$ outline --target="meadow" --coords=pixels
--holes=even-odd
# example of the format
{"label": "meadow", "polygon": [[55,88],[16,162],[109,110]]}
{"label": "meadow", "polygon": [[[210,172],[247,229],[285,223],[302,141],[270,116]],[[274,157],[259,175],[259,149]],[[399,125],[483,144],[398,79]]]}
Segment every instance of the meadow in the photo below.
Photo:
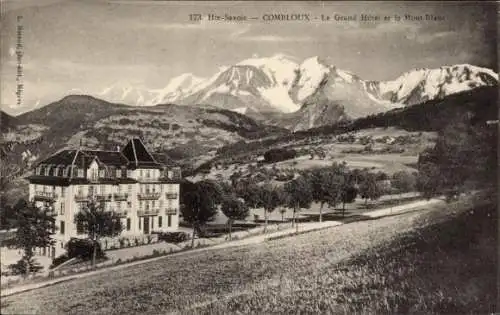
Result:
{"label": "meadow", "polygon": [[[376,220],[357,222],[329,229],[271,241],[261,244],[194,253],[171,257],[145,264],[56,285],[6,298],[2,304],[2,314],[112,314],[135,313],[147,314],[172,313],[190,314],[247,313],[346,313],[397,312],[409,307],[409,311],[429,313],[443,310],[489,311],[495,285],[491,272],[495,242],[492,224],[496,223],[493,210],[484,207],[469,211],[474,205],[460,202],[450,204],[433,206],[425,210]],[[479,302],[473,297],[483,297]],[[460,291],[453,288],[468,288]],[[475,239],[471,246],[465,246]]]}

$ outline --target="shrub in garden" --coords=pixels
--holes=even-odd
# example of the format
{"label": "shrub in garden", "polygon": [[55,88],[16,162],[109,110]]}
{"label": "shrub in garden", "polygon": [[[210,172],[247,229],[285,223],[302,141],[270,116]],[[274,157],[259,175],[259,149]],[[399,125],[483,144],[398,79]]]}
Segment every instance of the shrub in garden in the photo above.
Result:
{"label": "shrub in garden", "polygon": [[50,265],[49,269],[52,269],[69,260],[71,258],[66,254],[64,254],[57,257],[56,257],[52,260],[52,264]]}
{"label": "shrub in garden", "polygon": [[189,240],[189,234],[184,232],[161,232],[159,233],[158,234],[158,242],[163,241],[169,243],[180,243]]}
{"label": "shrub in garden", "polygon": [[[94,246],[92,240],[87,239],[71,238],[69,242],[66,245],[67,255],[70,259],[75,257],[87,260],[92,258],[93,250]],[[99,243],[95,246],[97,247],[96,258],[101,258],[105,257],[104,253]]]}

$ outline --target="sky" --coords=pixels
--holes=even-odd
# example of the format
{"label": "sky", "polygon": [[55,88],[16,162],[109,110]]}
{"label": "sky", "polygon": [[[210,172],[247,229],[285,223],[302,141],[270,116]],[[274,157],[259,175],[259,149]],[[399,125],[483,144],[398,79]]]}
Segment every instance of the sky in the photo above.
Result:
{"label": "sky", "polygon": [[[268,57],[281,53],[292,56],[299,62],[309,57],[319,56],[341,69],[348,70],[367,80],[390,80],[414,68],[432,68],[447,65],[467,63],[491,68],[497,71],[496,22],[497,9],[492,4],[440,2],[250,2],[234,2],[112,1],[4,0],[2,4],[1,55],[1,104],[4,111],[14,114],[56,101],[69,94],[97,94],[110,86],[131,86],[139,88],[156,89],[165,87],[171,78],[189,72],[202,77],[210,77],[222,66],[227,66],[252,57]],[[16,88],[16,75],[18,60],[16,53],[18,26],[22,25],[22,82],[24,86],[21,105],[17,105]],[[270,14],[309,14],[311,21],[264,21],[264,16]],[[205,20],[208,14],[254,17],[258,19],[237,22]],[[404,21],[404,14],[415,16],[435,15],[443,18],[438,21]],[[392,17],[390,21],[363,22],[359,20],[361,14],[366,14]],[[344,16],[357,15],[357,21],[334,21],[335,14]],[[203,14],[203,21],[190,21],[189,14]],[[331,21],[321,21],[321,14],[332,17]],[[403,18],[398,22],[394,21],[395,14]]]}

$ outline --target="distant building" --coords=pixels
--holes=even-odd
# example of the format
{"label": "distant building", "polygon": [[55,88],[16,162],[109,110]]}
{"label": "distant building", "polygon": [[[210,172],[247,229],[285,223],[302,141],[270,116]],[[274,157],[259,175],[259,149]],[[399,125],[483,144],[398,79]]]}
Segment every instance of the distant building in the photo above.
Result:
{"label": "distant building", "polygon": [[123,229],[122,236],[149,234],[153,231],[170,231],[177,230],[179,225],[179,189],[181,177],[180,168],[170,167],[160,163],[150,154],[140,139],[135,138],[129,141],[122,150],[112,151],[73,149],[60,151],[37,164],[34,175],[28,177],[29,183],[29,198],[42,207],[47,206],[54,211],[56,222],[56,244],[51,248],[43,249],[42,254],[53,257],[64,252],[64,245],[73,237],[84,238],[88,236],[81,232],[74,222],[75,215],[90,198],[101,201],[106,210],[117,212],[122,218]]}

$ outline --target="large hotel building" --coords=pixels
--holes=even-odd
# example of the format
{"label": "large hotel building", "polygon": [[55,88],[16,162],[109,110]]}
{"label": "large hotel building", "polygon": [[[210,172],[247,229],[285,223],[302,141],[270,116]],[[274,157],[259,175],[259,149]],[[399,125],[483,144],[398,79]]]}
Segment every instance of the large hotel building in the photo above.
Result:
{"label": "large hotel building", "polygon": [[155,231],[175,231],[179,225],[179,189],[181,177],[180,169],[159,163],[148,151],[140,139],[134,138],[128,142],[122,150],[110,151],[75,149],[66,149],[58,152],[37,164],[34,175],[29,177],[29,198],[41,207],[48,207],[55,212],[56,223],[55,246],[43,250],[43,254],[53,257],[65,252],[64,245],[73,237],[83,238],[87,237],[74,222],[75,215],[90,198],[100,201],[107,210],[119,213],[122,218],[123,230],[120,236],[127,237],[149,234]]}

